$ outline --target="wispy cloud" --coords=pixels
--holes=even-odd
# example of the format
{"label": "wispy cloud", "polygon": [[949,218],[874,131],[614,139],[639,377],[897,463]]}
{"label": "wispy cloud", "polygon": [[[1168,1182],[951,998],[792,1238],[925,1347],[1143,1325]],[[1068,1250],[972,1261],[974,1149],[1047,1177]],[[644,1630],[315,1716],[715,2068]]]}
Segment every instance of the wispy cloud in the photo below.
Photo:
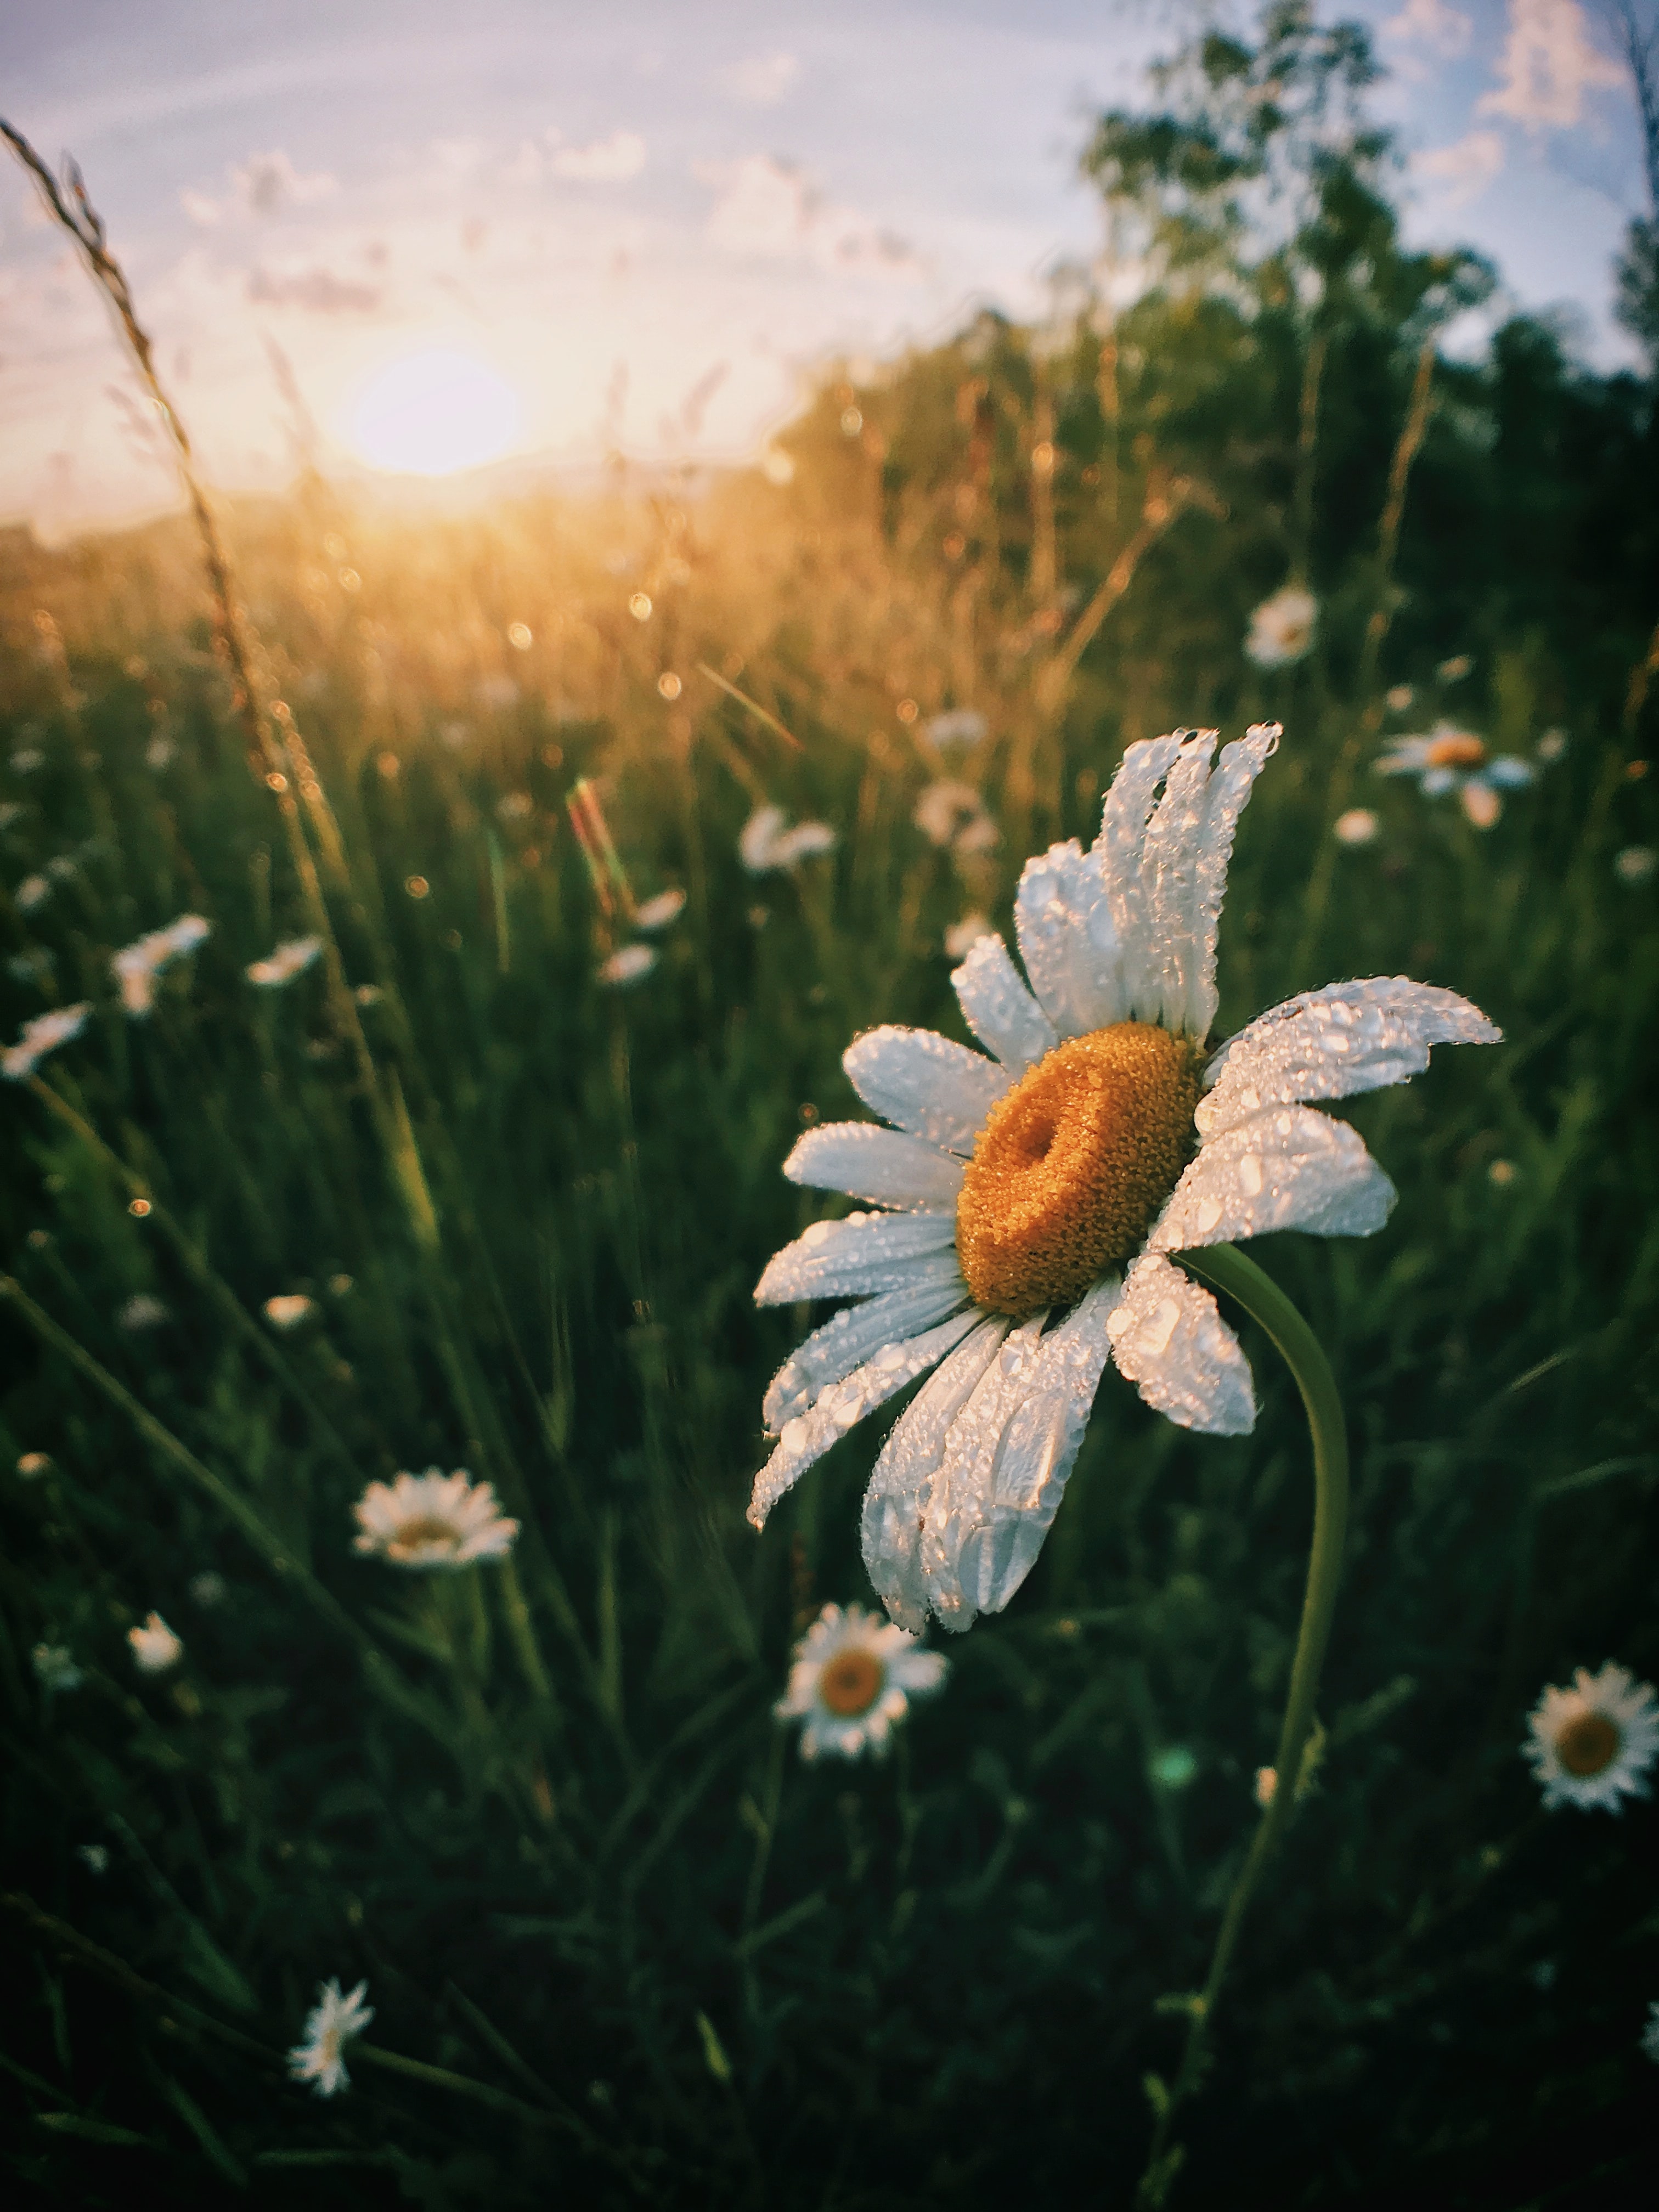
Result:
{"label": "wispy cloud", "polygon": [[647,163],[647,143],[636,133],[617,129],[609,137],[584,147],[561,148],[551,155],[551,173],[562,179],[586,182],[624,182],[641,173]]}
{"label": "wispy cloud", "polygon": [[1461,207],[1484,191],[1504,169],[1506,152],[1501,134],[1491,130],[1475,130],[1451,144],[1415,154],[1411,165],[1415,174],[1432,180],[1443,188],[1439,196],[1449,207]]}
{"label": "wispy cloud", "polygon": [[747,105],[761,107],[774,106],[794,88],[801,75],[799,60],[791,53],[778,52],[769,55],[746,58],[719,72],[718,82],[731,96]]}
{"label": "wispy cloud", "polygon": [[1400,43],[1419,45],[1441,58],[1452,58],[1468,50],[1474,29],[1470,17],[1444,0],[1407,0],[1400,13],[1384,21],[1381,27],[1382,37]]}
{"label": "wispy cloud", "polygon": [[274,307],[296,307],[310,313],[328,315],[374,313],[380,306],[383,295],[380,287],[335,275],[319,266],[290,273],[277,272],[257,265],[249,275],[246,292],[250,301]]}
{"label": "wispy cloud", "polygon": [[770,155],[753,155],[732,163],[697,164],[693,173],[718,191],[708,224],[708,239],[720,251],[739,256],[768,258],[807,258],[842,270],[913,276],[921,273],[921,259],[905,240],[849,209],[831,204],[798,166]]}
{"label": "wispy cloud", "polygon": [[308,204],[329,198],[338,189],[333,176],[319,173],[307,175],[298,173],[285,151],[278,150],[251,156],[246,164],[232,171],[232,182],[241,202],[251,212],[263,216],[275,215],[288,207]]}
{"label": "wispy cloud", "polygon": [[1585,14],[1577,0],[1510,0],[1508,33],[1497,68],[1498,84],[1479,101],[1476,112],[1500,115],[1534,127],[1571,128],[1583,118],[1586,94],[1594,88],[1625,83],[1624,68],[1591,44]]}

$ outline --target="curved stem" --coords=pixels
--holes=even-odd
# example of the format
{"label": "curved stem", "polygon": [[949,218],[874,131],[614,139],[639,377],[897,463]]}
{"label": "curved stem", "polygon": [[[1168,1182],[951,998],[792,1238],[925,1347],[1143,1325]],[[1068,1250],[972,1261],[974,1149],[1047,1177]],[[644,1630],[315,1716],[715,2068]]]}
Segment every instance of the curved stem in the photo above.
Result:
{"label": "curved stem", "polygon": [[1206,2066],[1209,2026],[1249,1902],[1267,1861],[1285,1832],[1317,1756],[1316,1705],[1320,1674],[1334,1617],[1348,1506],[1348,1456],[1344,1411],[1328,1363],[1312,1329],[1278,1285],[1250,1259],[1233,1247],[1222,1245],[1177,1255],[1181,1265],[1235,1299],[1264,1328],[1289,1366],[1303,1400],[1313,1444],[1316,1502],[1306,1587],[1287,1699],[1276,1753],[1274,1789],[1224,1912],[1203,1990],[1190,2001],[1187,2038],[1176,2081],[1160,2097],[1153,2140],[1137,2195],[1141,2207],[1162,2205],[1180,2164],[1182,2152],[1170,2140],[1179,2107],[1198,2086]]}

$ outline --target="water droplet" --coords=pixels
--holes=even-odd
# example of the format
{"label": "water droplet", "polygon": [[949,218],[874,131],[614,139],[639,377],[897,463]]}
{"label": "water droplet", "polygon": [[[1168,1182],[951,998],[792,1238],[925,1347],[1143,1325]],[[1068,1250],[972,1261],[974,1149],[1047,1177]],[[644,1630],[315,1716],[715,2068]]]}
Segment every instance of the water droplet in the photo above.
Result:
{"label": "water droplet", "polygon": [[805,1418],[797,1417],[786,1423],[781,1433],[780,1443],[783,1451],[793,1454],[805,1449],[809,1437],[809,1425]]}
{"label": "water droplet", "polygon": [[1246,1155],[1240,1160],[1238,1172],[1240,1184],[1248,1196],[1255,1197],[1260,1194],[1263,1187],[1262,1166],[1260,1158],[1254,1155]]}
{"label": "water droplet", "polygon": [[1179,1324],[1182,1313],[1178,1301],[1171,1296],[1160,1302],[1139,1332],[1136,1350],[1146,1356],[1157,1358],[1166,1351]]}
{"label": "water droplet", "polygon": [[1219,1200],[1212,1197],[1208,1197],[1200,1201],[1197,1210],[1196,1223],[1200,1233],[1206,1234],[1217,1225],[1222,1217],[1224,1207]]}

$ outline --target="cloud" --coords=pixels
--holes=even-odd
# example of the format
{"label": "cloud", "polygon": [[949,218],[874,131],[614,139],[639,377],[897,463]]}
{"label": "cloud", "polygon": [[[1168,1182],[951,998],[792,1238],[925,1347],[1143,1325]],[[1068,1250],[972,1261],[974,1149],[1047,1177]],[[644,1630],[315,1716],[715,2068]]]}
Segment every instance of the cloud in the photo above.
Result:
{"label": "cloud", "polygon": [[1495,131],[1476,130],[1449,145],[1421,152],[1412,157],[1412,168],[1416,174],[1433,179],[1445,188],[1442,196],[1449,207],[1460,207],[1475,198],[1490,185],[1504,167],[1506,152],[1501,135]]}
{"label": "cloud", "polygon": [[217,224],[221,218],[222,210],[218,204],[206,196],[186,188],[179,192],[179,204],[190,221],[200,228],[210,228]]}
{"label": "cloud", "polygon": [[1624,84],[1624,69],[1590,44],[1584,13],[1577,0],[1509,0],[1509,32],[1498,65],[1498,86],[1481,98],[1475,112],[1501,115],[1533,126],[1571,127],[1581,121],[1586,93],[1595,88]]}
{"label": "cloud", "polygon": [[1382,36],[1402,43],[1419,44],[1440,57],[1449,58],[1464,52],[1470,42],[1474,26],[1469,16],[1448,3],[1448,0],[1407,0],[1400,14],[1386,21],[1381,27]]}
{"label": "cloud", "polygon": [[331,196],[338,189],[335,178],[325,173],[303,174],[296,171],[285,151],[253,155],[244,166],[232,171],[232,181],[239,198],[249,210],[262,216],[276,214],[287,206],[309,204]]}
{"label": "cloud", "polygon": [[744,258],[812,259],[827,267],[848,271],[912,276],[921,273],[921,259],[904,240],[850,210],[830,205],[796,165],[768,155],[754,155],[731,164],[697,164],[693,173],[720,193],[709,217],[708,238],[718,249]]}
{"label": "cloud", "polygon": [[729,94],[746,105],[762,107],[775,106],[793,88],[802,73],[799,59],[791,53],[779,52],[768,56],[749,58],[720,72],[718,81]]}
{"label": "cloud", "polygon": [[380,307],[384,293],[377,286],[335,276],[320,267],[289,274],[274,272],[257,265],[248,277],[246,290],[250,301],[276,307],[292,307],[322,315],[373,312]]}
{"label": "cloud", "polygon": [[562,179],[586,182],[623,182],[639,175],[647,163],[647,143],[636,133],[617,130],[608,138],[585,147],[562,148],[552,155],[550,165],[553,174]]}

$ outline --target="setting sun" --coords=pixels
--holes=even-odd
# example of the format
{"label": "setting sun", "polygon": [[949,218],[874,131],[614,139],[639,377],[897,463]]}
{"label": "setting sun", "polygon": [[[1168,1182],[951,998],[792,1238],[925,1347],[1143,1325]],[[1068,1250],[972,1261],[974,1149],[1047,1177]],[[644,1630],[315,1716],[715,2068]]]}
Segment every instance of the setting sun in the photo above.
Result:
{"label": "setting sun", "polygon": [[518,434],[520,416],[518,396],[502,377],[474,358],[458,352],[433,349],[404,358],[383,369],[363,391],[350,415],[349,442],[362,459],[384,470],[438,477],[477,465],[501,455]]}

